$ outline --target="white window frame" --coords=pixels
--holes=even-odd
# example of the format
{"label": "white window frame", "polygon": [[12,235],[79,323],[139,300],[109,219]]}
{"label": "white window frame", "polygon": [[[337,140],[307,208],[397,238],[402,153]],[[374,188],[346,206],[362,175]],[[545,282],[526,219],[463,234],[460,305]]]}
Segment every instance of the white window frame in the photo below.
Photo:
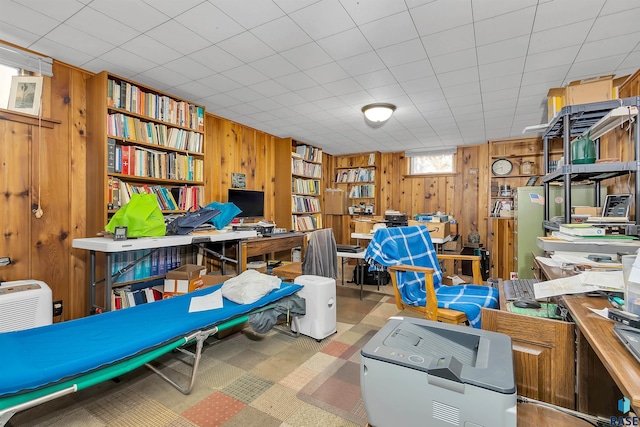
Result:
{"label": "white window frame", "polygon": [[[423,152],[409,153],[406,154],[409,159],[409,175],[430,175],[455,174],[455,160],[456,148],[449,150],[443,150]],[[448,160],[448,165],[451,167],[446,169],[438,168],[437,164],[442,164],[444,160]],[[425,165],[430,169],[416,170],[420,163],[427,163]],[[429,168],[429,163],[434,167]]]}

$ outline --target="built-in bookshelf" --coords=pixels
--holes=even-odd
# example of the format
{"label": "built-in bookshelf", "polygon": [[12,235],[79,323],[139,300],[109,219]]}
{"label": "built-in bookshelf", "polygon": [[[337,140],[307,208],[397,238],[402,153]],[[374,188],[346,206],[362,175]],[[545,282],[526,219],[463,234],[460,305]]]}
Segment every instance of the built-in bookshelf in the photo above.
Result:
{"label": "built-in bookshelf", "polygon": [[[276,146],[276,161],[278,165],[276,172],[276,199],[275,220],[277,226],[297,231],[311,231],[322,228],[322,150],[314,146],[290,139],[281,139]],[[284,188],[289,188],[288,193]]]}
{"label": "built-in bookshelf", "polygon": [[333,185],[337,188],[345,190],[347,195],[349,205],[355,207],[353,211],[356,214],[360,214],[361,204],[368,206],[373,205],[374,213],[379,209],[378,197],[380,185],[379,184],[378,167],[381,156],[379,152],[373,152],[369,153],[359,153],[336,157],[335,162]]}
{"label": "built-in bookshelf", "polygon": [[89,183],[87,197],[87,224],[89,233],[102,231],[113,213],[126,204],[134,193],[155,193],[162,213],[178,213],[205,204],[204,196],[205,128],[204,124],[205,108],[111,73],[104,71],[89,78],[87,82],[87,175]]}

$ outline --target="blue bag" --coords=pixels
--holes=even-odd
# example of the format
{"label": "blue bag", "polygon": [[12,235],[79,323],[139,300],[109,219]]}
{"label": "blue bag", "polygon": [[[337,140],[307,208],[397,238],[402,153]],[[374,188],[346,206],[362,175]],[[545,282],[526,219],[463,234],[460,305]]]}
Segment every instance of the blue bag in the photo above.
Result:
{"label": "blue bag", "polygon": [[219,230],[223,229],[226,226],[231,223],[231,222],[238,214],[242,212],[235,204],[230,202],[228,203],[213,202],[204,207],[210,209],[216,209],[220,211],[220,214],[214,217],[210,222]]}

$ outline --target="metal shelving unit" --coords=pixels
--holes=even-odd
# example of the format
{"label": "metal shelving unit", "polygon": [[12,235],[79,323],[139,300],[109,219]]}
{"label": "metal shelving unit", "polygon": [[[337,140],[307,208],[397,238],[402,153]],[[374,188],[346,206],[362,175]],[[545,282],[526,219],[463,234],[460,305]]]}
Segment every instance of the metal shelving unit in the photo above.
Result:
{"label": "metal shelving unit", "polygon": [[[595,183],[594,205],[599,207],[601,198],[600,189],[600,184],[603,180],[631,173],[635,173],[635,201],[640,199],[640,162],[637,157],[640,152],[640,122],[639,118],[640,96],[609,101],[570,106],[565,106],[560,113],[549,125],[543,137],[543,159],[544,175],[542,179],[546,200],[549,195],[549,187],[551,182],[561,182],[564,187],[564,223],[571,223],[571,182],[588,180]],[[630,113],[626,119],[633,119],[635,128],[634,148],[636,157],[633,161],[625,162],[608,162],[589,164],[572,164],[571,149],[571,140],[589,131],[598,131],[598,137],[596,141],[596,152],[599,157],[599,136],[614,128],[609,125],[625,121],[625,117],[617,116],[613,117],[610,113],[621,107],[626,107]],[[551,139],[563,137],[563,152],[565,165],[560,167],[555,171],[549,174],[549,144]],[[549,204],[545,204],[545,224],[549,221],[550,211]],[[640,210],[636,205],[635,214],[635,224],[640,224]]]}

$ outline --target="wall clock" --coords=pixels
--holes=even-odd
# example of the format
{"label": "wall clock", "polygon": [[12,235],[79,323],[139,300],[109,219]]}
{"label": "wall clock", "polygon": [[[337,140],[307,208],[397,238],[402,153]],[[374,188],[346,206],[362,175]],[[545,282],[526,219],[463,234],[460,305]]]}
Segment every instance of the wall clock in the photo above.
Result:
{"label": "wall clock", "polygon": [[511,161],[503,158],[504,159],[498,159],[493,162],[491,168],[493,174],[498,176],[502,176],[509,175],[513,169],[513,165]]}

